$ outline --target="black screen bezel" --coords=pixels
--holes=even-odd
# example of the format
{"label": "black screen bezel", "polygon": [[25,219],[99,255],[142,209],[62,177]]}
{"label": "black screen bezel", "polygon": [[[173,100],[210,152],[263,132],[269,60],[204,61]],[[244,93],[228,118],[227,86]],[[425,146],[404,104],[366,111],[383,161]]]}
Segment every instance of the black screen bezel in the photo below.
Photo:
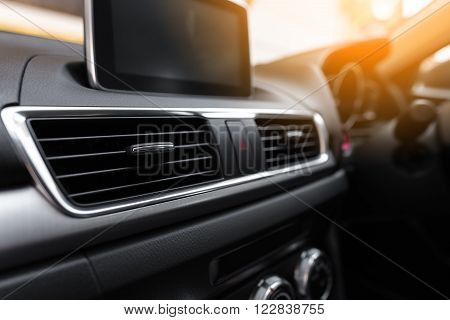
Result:
{"label": "black screen bezel", "polygon": [[94,57],[94,65],[96,76],[97,86],[105,90],[120,91],[137,91],[157,93],[167,93],[201,95],[230,96],[241,96],[243,97],[251,95],[251,73],[250,56],[247,12],[245,8],[237,4],[227,0],[196,0],[209,3],[234,12],[239,16],[242,30],[240,39],[242,51],[241,60],[242,67],[240,77],[241,86],[230,86],[216,83],[212,83],[178,80],[155,77],[149,77],[138,75],[124,74],[116,72],[114,66],[114,60],[115,62],[112,21],[111,2],[103,0],[92,0],[92,41]]}

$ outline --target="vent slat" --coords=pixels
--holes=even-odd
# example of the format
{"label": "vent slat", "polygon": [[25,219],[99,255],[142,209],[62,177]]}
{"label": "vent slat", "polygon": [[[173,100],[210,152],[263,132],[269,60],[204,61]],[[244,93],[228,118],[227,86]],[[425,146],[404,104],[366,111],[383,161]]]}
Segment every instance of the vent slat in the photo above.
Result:
{"label": "vent slat", "polygon": [[[47,157],[46,159],[51,161],[52,160],[70,159],[75,158],[91,157],[95,157],[109,155],[122,154],[126,154],[127,152],[126,150],[123,150],[119,151],[114,151],[97,153],[79,154],[64,156]],[[174,149],[183,149],[200,147],[210,145],[207,143],[200,143],[198,144],[185,145],[179,146],[175,146]]]}
{"label": "vent slat", "polygon": [[[121,202],[126,201],[130,201],[134,199],[137,199],[142,196],[129,196],[127,197],[117,198],[116,200]],[[202,181],[204,182],[194,183],[193,183],[188,186],[193,187],[197,187],[213,182],[211,181]],[[110,202],[108,201],[102,201],[104,202],[99,201],[91,204],[96,205],[102,205],[107,204]],[[171,188],[171,191],[177,191],[185,189],[185,187],[183,186],[181,187],[175,187]],[[149,197],[157,195],[156,196],[161,192],[153,192],[155,193],[148,194]],[[215,181],[220,181],[220,179],[219,179]]]}
{"label": "vent slat", "polygon": [[114,151],[97,153],[77,154],[73,155],[63,156],[47,157],[46,159],[50,161],[53,160],[59,160],[76,158],[89,157],[95,157],[108,155],[125,154],[126,154],[126,151],[124,150],[122,151]]}
{"label": "vent slat", "polygon": [[297,144],[293,146],[277,146],[271,147],[273,146],[265,147],[263,150],[266,152],[268,152],[280,150],[296,150],[305,148],[313,146],[317,146],[317,142],[316,141],[312,141],[312,142],[299,143],[297,146]]}
{"label": "vent slat", "polygon": [[200,172],[187,175],[186,175],[182,177],[173,177],[156,180],[126,185],[109,188],[101,189],[93,191],[83,192],[75,194],[69,194],[69,197],[75,197],[100,193],[128,188],[139,186],[148,185],[162,182],[174,180],[179,179],[186,178],[199,175],[204,175],[214,173],[214,171],[206,171],[204,172]]}
{"label": "vent slat", "polygon": [[171,161],[163,163],[164,164],[175,164],[191,162],[205,160],[212,159],[211,155],[206,157],[202,157],[190,159],[186,159],[180,160]]}
{"label": "vent slat", "polygon": [[320,142],[316,127],[313,119],[277,118],[272,120],[260,119],[256,120],[262,142],[262,146],[266,161],[265,162],[267,171],[285,166],[292,166],[312,160],[320,155]]}
{"label": "vent slat", "polygon": [[206,133],[206,131],[202,130],[195,130],[193,131],[167,132],[157,133],[153,133],[131,134],[114,135],[92,136],[88,136],[70,137],[56,138],[52,138],[36,139],[40,142],[51,142],[55,141],[55,142],[75,140],[99,139],[117,138],[130,137],[158,136],[165,135],[172,135],[191,134]]}
{"label": "vent slat", "polygon": [[[108,173],[112,173],[122,171],[136,170],[139,168],[135,167],[123,167],[125,168],[120,168],[101,170],[85,172],[79,173],[56,176],[57,179],[61,179],[78,177],[82,176],[99,174]],[[187,159],[171,161],[161,163],[161,165],[186,163],[211,159],[213,157],[210,156],[206,157],[202,157],[190,159]]]}
{"label": "vent slat", "polygon": [[126,167],[124,168],[119,168],[102,170],[92,171],[80,173],[72,174],[68,174],[64,175],[56,176],[57,179],[62,179],[78,177],[83,176],[99,174],[106,173],[111,173],[115,172],[124,171],[134,170],[137,168],[135,167]]}
{"label": "vent slat", "polygon": [[[125,135],[129,134],[172,131],[210,130],[201,126],[206,124],[204,119],[197,117],[174,116],[172,117],[151,117],[151,121],[146,117],[93,117],[89,118],[85,117],[57,118],[47,119],[49,118],[41,118],[31,119],[33,130],[37,139],[55,138],[76,137],[101,136],[114,135]],[[81,122],[84,125],[80,126]]]}
{"label": "vent slat", "polygon": [[276,162],[282,160],[290,160],[294,159],[301,160],[307,159],[312,156],[314,156],[317,154],[316,151],[311,151],[301,154],[297,154],[285,157],[278,157],[266,159],[266,162],[271,163]]}
{"label": "vent slat", "polygon": [[[223,180],[218,151],[206,119],[194,116],[178,117],[161,117],[89,117],[37,119],[29,119],[28,123],[42,155],[61,190],[72,203],[81,206],[93,206],[142,197],[152,194],[171,191]],[[164,152],[156,152],[138,155],[133,155],[128,152],[132,145],[165,142],[173,144],[173,148]]]}
{"label": "vent slat", "polygon": [[[276,134],[278,135],[273,135],[261,136],[261,140],[264,142],[269,142],[279,140],[287,138],[283,136],[280,134]],[[305,133],[305,136],[309,139],[315,139],[316,137],[315,133]]]}
{"label": "vent slat", "polygon": [[289,131],[294,130],[305,131],[312,130],[314,126],[313,124],[299,125],[291,124],[293,125],[276,125],[278,124],[272,125],[270,124],[266,126],[259,126],[257,127],[259,131],[263,132],[272,131],[280,131],[278,130],[285,131]]}

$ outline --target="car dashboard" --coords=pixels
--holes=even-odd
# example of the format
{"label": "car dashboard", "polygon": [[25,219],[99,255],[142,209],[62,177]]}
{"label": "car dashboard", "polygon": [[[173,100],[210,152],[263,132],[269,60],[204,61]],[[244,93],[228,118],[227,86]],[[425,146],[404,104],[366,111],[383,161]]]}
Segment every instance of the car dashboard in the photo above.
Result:
{"label": "car dashboard", "polygon": [[[319,296],[312,296],[308,289],[285,289],[293,297],[340,297],[340,265],[333,242],[329,239],[332,217],[339,212],[341,200],[347,188],[347,180],[341,164],[342,127],[336,103],[321,64],[300,56],[285,62],[254,67],[253,91],[250,97],[220,97],[171,94],[113,93],[91,89],[88,84],[82,46],[6,33],[0,33],[0,104],[1,108],[0,143],[2,150],[0,157],[0,294],[7,298],[71,299],[94,298],[148,299],[245,298],[255,297],[265,281],[272,282],[275,276],[286,280],[289,287],[300,286],[298,275],[305,254],[326,256],[325,287]],[[142,140],[152,147],[176,149],[171,158],[157,162],[163,165],[189,164],[178,167],[177,174],[149,179],[145,172],[146,164],[132,166],[140,156]],[[287,157],[275,152],[287,147],[272,143],[284,137],[300,138],[298,150]],[[164,139],[155,132],[174,122],[178,124],[172,132],[163,131]]]}

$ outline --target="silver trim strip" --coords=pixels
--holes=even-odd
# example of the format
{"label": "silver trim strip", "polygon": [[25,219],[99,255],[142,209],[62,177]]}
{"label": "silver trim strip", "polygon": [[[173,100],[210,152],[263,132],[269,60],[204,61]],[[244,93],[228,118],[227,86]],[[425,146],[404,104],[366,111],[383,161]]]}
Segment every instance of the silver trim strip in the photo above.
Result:
{"label": "silver trim strip", "polygon": [[129,152],[134,155],[138,155],[142,154],[164,152],[172,151],[176,148],[175,147],[174,143],[170,142],[163,142],[159,143],[151,143],[136,145],[131,146]]}
{"label": "silver trim strip", "polygon": [[325,164],[329,160],[328,135],[324,120],[319,114],[306,110],[290,110],[284,114],[290,116],[313,118],[318,129],[321,155],[316,159],[305,163],[282,169],[264,172],[227,180],[199,187],[189,188],[185,190],[172,192],[133,202],[112,205],[96,208],[86,208],[76,207],[68,201],[57,185],[46,164],[28,128],[26,120],[31,117],[106,116],[130,116],[130,112],[135,116],[155,116],[163,114],[178,115],[194,115],[212,118],[249,118],[273,116],[280,113],[278,109],[261,111],[254,109],[241,109],[237,110],[204,108],[190,109],[169,108],[161,110],[160,108],[108,107],[69,107],[19,106],[17,107],[8,107],[2,110],[1,117],[10,135],[28,170],[33,177],[38,188],[43,192],[46,197],[62,207],[66,212],[76,217],[83,217],[94,216],[126,210],[204,193],[281,174],[310,168]]}
{"label": "silver trim strip", "polygon": [[103,89],[99,86],[96,72],[95,63],[94,45],[93,40],[94,36],[93,23],[93,7],[92,0],[85,0],[84,5],[84,30],[85,48],[86,60],[89,82],[91,86],[96,89]]}

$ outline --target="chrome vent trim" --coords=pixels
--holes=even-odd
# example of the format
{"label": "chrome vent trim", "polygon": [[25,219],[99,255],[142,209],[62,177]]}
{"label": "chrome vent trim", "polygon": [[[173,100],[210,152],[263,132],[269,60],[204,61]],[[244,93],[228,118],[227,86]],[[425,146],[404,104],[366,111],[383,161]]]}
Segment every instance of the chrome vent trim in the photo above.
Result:
{"label": "chrome vent trim", "polygon": [[[319,114],[306,110],[291,110],[285,111],[278,109],[268,109],[264,110],[254,109],[195,108],[188,109],[184,108],[146,108],[124,107],[62,107],[40,106],[19,106],[4,108],[1,113],[2,119],[19,153],[37,186],[48,199],[63,208],[66,213],[76,217],[89,217],[122,211],[209,192],[278,175],[325,165],[329,160],[328,132],[323,119]],[[129,202],[113,204],[94,208],[85,208],[75,205],[66,199],[49,170],[27,125],[27,119],[35,117],[91,117],[126,116],[131,112],[137,116],[153,117],[157,115],[166,116],[170,115],[177,116],[202,116],[207,118],[228,119],[244,119],[264,117],[275,117],[279,114],[313,119],[318,131],[320,143],[320,156],[313,160],[288,167],[212,183],[205,185],[195,186],[191,188],[153,195],[148,198],[138,199]]]}
{"label": "chrome vent trim", "polygon": [[59,187],[70,201],[78,206],[96,206],[109,204],[115,202],[122,202],[155,194],[224,180],[222,172],[218,148],[207,120],[201,117],[188,116],[170,117],[155,117],[67,117],[63,119],[59,117],[29,118],[27,123],[42,156]]}

